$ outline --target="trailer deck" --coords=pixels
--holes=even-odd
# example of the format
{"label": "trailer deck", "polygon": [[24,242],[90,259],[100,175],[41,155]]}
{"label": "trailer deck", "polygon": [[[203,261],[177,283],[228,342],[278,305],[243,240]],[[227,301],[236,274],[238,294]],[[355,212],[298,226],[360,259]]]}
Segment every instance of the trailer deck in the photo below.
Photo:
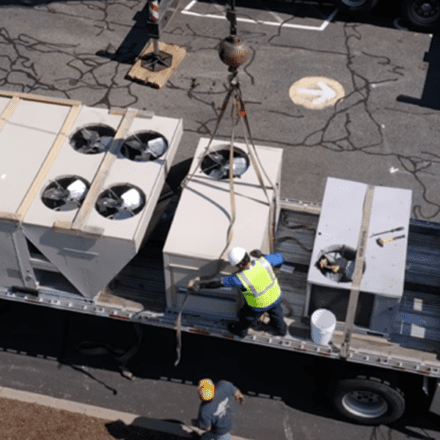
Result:
{"label": "trailer deck", "polygon": [[[394,369],[440,378],[440,331],[437,324],[440,319],[440,303],[437,299],[440,275],[436,269],[440,251],[440,225],[416,220],[411,220],[407,260],[408,268],[404,294],[396,315],[392,333],[388,335],[371,334],[367,329],[355,326],[348,361]],[[171,203],[161,210],[162,219],[141,250],[94,301],[83,297],[59,274],[46,270],[38,271],[40,276],[40,287],[38,296],[22,291],[0,288],[0,298],[48,306],[56,308],[175,329],[178,313],[166,311],[162,250],[177,199]],[[286,201],[282,205],[276,237],[275,252],[281,252],[285,259],[285,265],[277,271],[283,293],[283,306],[290,333],[285,338],[274,337],[265,332],[269,327],[262,323],[258,329],[251,329],[243,342],[279,348],[338,359],[343,335],[344,322],[338,322],[330,346],[322,346],[314,343],[310,336],[310,319],[304,315],[306,296],[307,275],[319,216],[319,205],[312,206]],[[227,332],[228,321],[207,316],[196,316],[183,311],[182,330],[207,335],[237,339]],[[32,255],[42,268],[49,263],[41,263],[41,256]]]}

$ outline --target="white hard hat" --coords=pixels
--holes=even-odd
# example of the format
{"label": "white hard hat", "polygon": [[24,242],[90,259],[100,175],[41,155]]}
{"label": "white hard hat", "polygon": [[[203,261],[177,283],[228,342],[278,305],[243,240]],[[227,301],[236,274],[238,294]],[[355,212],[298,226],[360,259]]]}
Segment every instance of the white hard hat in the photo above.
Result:
{"label": "white hard hat", "polygon": [[241,262],[247,253],[246,250],[240,247],[235,247],[229,251],[228,254],[228,259],[231,265],[235,266]]}

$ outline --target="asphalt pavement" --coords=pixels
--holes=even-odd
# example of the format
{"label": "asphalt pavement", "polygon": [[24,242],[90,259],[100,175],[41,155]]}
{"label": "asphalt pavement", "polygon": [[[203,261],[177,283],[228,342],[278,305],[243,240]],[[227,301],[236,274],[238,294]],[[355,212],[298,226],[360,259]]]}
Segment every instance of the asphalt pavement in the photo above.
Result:
{"label": "asphalt pavement", "polygon": [[[400,30],[397,6],[382,10],[360,23],[336,12],[334,7],[325,2],[242,0],[237,2],[238,33],[250,49],[250,58],[239,75],[254,140],[258,144],[284,148],[282,196],[308,201],[321,202],[327,176],[351,179],[377,185],[409,188],[413,190],[413,216],[436,221],[440,220],[439,161],[437,147],[439,119],[438,87],[438,36]],[[0,23],[0,88],[80,100],[87,105],[105,107],[131,107],[154,110],[156,114],[184,118],[184,135],[175,160],[180,161],[192,156],[200,137],[212,134],[227,85],[227,68],[218,58],[219,43],[230,32],[225,16],[224,2],[182,0],[177,12],[161,34],[162,41],[179,45],[187,50],[187,56],[163,89],[157,90],[124,79],[149,36],[145,30],[146,2],[138,0],[66,1],[27,0],[23,2],[2,1]],[[292,100],[289,93],[295,82],[311,78],[327,78],[340,84],[344,90],[343,99],[321,109],[308,108]],[[224,121],[216,137],[226,139],[230,137],[231,125]],[[320,91],[317,83],[300,89]],[[315,98],[303,91],[298,98]]]}
{"label": "asphalt pavement", "polygon": [[[438,77],[439,36],[404,31],[393,9],[382,9],[360,22],[341,15],[324,2],[237,1],[238,33],[251,49],[250,59],[239,75],[255,144],[284,148],[281,196],[320,203],[328,176],[413,190],[413,217],[440,222],[438,131],[440,125]],[[325,386],[316,380],[328,376],[327,364],[234,342],[208,339],[202,336],[183,335],[182,365],[173,368],[175,341],[174,332],[146,328],[148,342],[133,361],[134,382],[120,376],[117,362],[109,356],[88,358],[75,349],[81,341],[107,342],[127,348],[134,342],[134,333],[127,324],[79,315],[67,319],[67,314],[30,306],[12,305],[10,311],[2,316],[0,338],[0,385],[149,417],[158,420],[172,419],[187,423],[195,416],[198,403],[195,387],[201,376],[232,380],[247,396],[246,405],[238,411],[233,434],[255,440],[292,439],[440,439],[438,419],[414,407],[403,420],[392,426],[361,427],[339,420],[325,400]],[[129,81],[125,77],[148,38],[145,28],[146,2],[135,0],[82,1],[4,0],[0,7],[0,89],[78,100],[92,107],[132,107],[154,111],[157,115],[184,118],[184,134],[175,161],[179,162],[192,157],[200,137],[212,134],[227,85],[227,69],[218,58],[218,44],[228,33],[224,2],[181,0],[179,9],[160,36],[166,42],[180,45],[188,51],[185,59],[163,89],[157,90]],[[229,139],[231,126],[225,121],[220,127],[217,138]]]}

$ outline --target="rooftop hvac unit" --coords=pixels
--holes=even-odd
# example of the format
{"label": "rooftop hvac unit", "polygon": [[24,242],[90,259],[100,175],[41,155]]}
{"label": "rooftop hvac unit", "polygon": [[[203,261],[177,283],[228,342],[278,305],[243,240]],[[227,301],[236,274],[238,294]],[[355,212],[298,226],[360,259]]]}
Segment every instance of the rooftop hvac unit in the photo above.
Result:
{"label": "rooftop hvac unit", "polygon": [[[352,278],[362,221],[364,216],[364,202],[368,185],[361,183],[328,177],[308,275],[308,296],[305,313],[311,314],[317,308],[327,308],[336,314],[338,320],[345,321],[349,294],[352,287]],[[360,291],[360,295],[355,323],[377,332],[388,333],[392,315],[403,294],[411,203],[411,190],[383,187],[374,187],[371,212]],[[378,239],[390,238],[399,238],[385,244]],[[320,263],[324,257],[327,261],[326,266]],[[398,232],[392,233],[397,228]]]}
{"label": "rooftop hvac unit", "polygon": [[[198,145],[189,175],[195,174],[184,189],[164,248],[164,257],[167,303],[169,309],[178,309],[183,301],[185,289],[190,279],[197,276],[207,277],[215,275],[220,269],[222,275],[230,274],[232,268],[218,258],[226,246],[231,217],[229,166],[230,143],[214,139],[208,152],[206,150],[209,140],[203,137]],[[269,220],[275,208],[275,194],[267,178],[263,177],[270,204],[267,200],[249,156],[246,144],[234,143],[235,150],[233,166],[236,218],[233,228],[233,237],[229,248],[236,246],[244,247],[249,251],[260,248],[263,252],[269,252]],[[185,310],[198,314],[205,314],[223,317],[233,317],[236,313],[238,296],[229,289],[209,290],[196,297],[190,297],[185,306]],[[279,188],[280,184],[282,156],[282,149],[258,146],[256,150],[259,158],[271,182]]]}
{"label": "rooftop hvac unit", "polygon": [[[10,215],[19,218],[22,243],[28,239],[40,253],[36,267],[59,272],[72,283],[81,294],[89,298],[95,297],[136,254],[143,239],[182,134],[182,120],[155,116],[134,110],[115,112],[81,106],[57,105],[33,101],[32,116],[19,119],[20,128],[15,149],[20,149],[23,156],[41,150],[39,161],[23,164],[12,149],[14,159],[10,160],[10,172],[19,185],[18,197],[26,201],[18,217],[19,205],[0,207]],[[52,137],[22,141],[21,130],[30,130],[34,116],[41,121],[53,120]],[[22,99],[0,133],[0,150],[10,142],[6,128],[13,125],[13,117],[27,101]],[[47,135],[48,127],[42,127],[36,122],[35,131]],[[11,254],[17,246],[12,241],[9,247]],[[11,242],[11,230],[5,232]],[[20,175],[27,179],[26,184],[22,183]]]}
{"label": "rooftop hvac unit", "polygon": [[50,155],[51,150],[58,137],[66,119],[74,107],[68,105],[40,102],[32,100],[22,100],[13,94],[10,96],[0,96],[0,225],[0,283],[4,286],[12,286],[36,288],[34,273],[29,261],[29,253],[22,229],[19,226],[19,221],[23,219],[29,200],[26,196],[33,184],[42,171],[41,167]]}

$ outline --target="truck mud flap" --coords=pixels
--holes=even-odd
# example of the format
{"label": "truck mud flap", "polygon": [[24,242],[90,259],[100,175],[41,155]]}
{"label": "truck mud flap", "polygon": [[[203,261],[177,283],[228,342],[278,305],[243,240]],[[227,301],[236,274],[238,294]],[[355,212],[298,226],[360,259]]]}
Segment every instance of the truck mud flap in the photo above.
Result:
{"label": "truck mud flap", "polygon": [[430,406],[429,411],[435,414],[440,415],[440,379],[437,379],[436,386],[433,398]]}

